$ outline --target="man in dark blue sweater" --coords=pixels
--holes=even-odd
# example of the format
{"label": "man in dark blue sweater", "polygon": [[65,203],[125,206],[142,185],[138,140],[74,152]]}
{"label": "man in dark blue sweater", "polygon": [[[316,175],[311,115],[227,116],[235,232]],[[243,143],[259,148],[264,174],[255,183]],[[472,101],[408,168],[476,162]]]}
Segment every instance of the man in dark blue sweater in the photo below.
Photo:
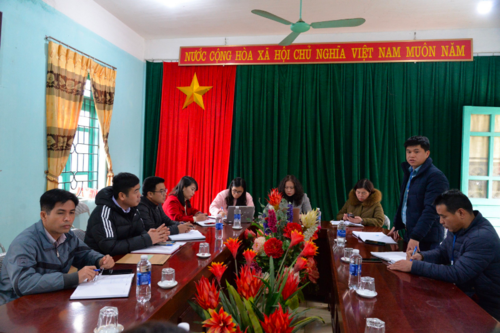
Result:
{"label": "man in dark blue sweater", "polygon": [[496,319],[500,321],[500,239],[492,224],[477,211],[473,211],[471,202],[464,194],[457,190],[450,190],[437,197],[435,201],[436,209],[440,217],[440,222],[448,231],[447,237],[438,248],[412,255],[408,252],[406,256],[414,261],[402,260],[387,267],[392,270],[397,270],[448,282],[454,283],[463,291],[475,300],[484,309]]}

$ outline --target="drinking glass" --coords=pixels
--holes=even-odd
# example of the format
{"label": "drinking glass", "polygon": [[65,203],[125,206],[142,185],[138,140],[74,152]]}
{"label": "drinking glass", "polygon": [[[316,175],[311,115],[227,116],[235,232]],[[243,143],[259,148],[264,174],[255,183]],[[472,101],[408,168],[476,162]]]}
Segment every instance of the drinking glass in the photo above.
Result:
{"label": "drinking glass", "polygon": [[97,332],[102,333],[112,333],[119,332],[118,323],[118,311],[117,307],[107,306],[101,309],[99,313],[99,317],[97,325]]}
{"label": "drinking glass", "polygon": [[205,256],[209,254],[209,244],[207,243],[200,243],[199,250],[199,254],[203,256]]}
{"label": "drinking glass", "polygon": [[241,221],[238,221],[234,220],[233,223],[233,228],[238,229],[239,229],[243,226],[241,226]]}
{"label": "drinking glass", "polygon": [[175,283],[175,270],[172,268],[165,268],[163,269],[162,270],[162,278],[161,282],[166,284],[171,285]]}
{"label": "drinking glass", "polygon": [[365,333],[385,333],[385,322],[384,322],[377,318],[367,318],[366,320],[366,324]]}
{"label": "drinking glass", "polygon": [[344,258],[350,259],[351,255],[352,255],[353,248],[344,248]]}
{"label": "drinking glass", "polygon": [[374,278],[365,276],[366,277],[361,277],[361,287],[360,289],[367,291],[373,294],[375,293],[375,285]]}

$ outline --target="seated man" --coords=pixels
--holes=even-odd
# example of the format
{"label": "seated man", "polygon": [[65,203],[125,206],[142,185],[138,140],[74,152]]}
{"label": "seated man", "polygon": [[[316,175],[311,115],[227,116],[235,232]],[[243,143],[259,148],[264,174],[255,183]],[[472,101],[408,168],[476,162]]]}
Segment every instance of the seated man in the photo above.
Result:
{"label": "seated man", "polygon": [[477,301],[480,306],[496,319],[500,321],[500,239],[490,222],[483,217],[478,211],[473,211],[471,202],[464,194],[457,190],[450,190],[438,196],[435,200],[434,204],[440,217],[440,222],[448,231],[447,237],[436,249],[415,254],[407,254],[413,261],[405,260],[399,261],[387,267],[392,270],[398,270],[426,277],[454,283],[463,291]]}
{"label": "seated man", "polygon": [[158,228],[164,224],[169,230],[169,234],[176,235],[174,234],[190,232],[188,231],[194,227],[191,223],[185,223],[181,224],[170,219],[163,210],[162,205],[165,201],[167,192],[163,178],[153,176],[145,179],[143,183],[141,200],[137,208],[139,211],[144,224],[145,230],[149,230],[152,228]]}
{"label": "seated man", "polygon": [[[25,295],[55,291],[75,287],[79,284],[93,279],[97,275],[96,268],[111,269],[114,265],[114,260],[108,255],[104,256],[90,249],[70,230],[75,217],[75,209],[78,204],[78,198],[72,193],[58,189],[46,191],[40,198],[41,211],[40,215],[41,220],[25,230],[14,239],[10,246],[4,259],[0,275],[0,305]],[[71,266],[76,267],[80,271],[68,274]]]}
{"label": "seated man", "polygon": [[132,251],[145,248],[157,243],[166,241],[168,237],[167,233],[168,229],[164,226],[146,231],[139,213],[136,208],[140,201],[140,185],[139,180],[135,175],[128,173],[121,173],[113,177],[113,185],[102,189],[96,196],[96,206],[91,215],[88,222],[85,243],[93,249],[99,252],[114,255],[126,254]]}

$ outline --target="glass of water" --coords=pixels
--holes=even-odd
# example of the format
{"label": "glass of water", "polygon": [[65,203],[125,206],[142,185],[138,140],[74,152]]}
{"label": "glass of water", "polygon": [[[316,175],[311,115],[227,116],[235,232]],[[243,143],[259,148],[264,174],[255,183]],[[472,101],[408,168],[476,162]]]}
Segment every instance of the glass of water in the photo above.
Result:
{"label": "glass of water", "polygon": [[361,287],[360,289],[364,290],[369,293],[374,294],[375,292],[375,285],[374,278],[365,276],[366,277],[361,277]]}
{"label": "glass of water", "polygon": [[119,332],[118,321],[118,311],[117,307],[107,306],[101,309],[99,313],[99,317],[97,325],[97,332],[102,333],[112,333]]}
{"label": "glass of water", "polygon": [[353,248],[349,248],[347,247],[345,248],[344,249],[344,256],[345,260],[350,260],[350,258],[352,255]]}
{"label": "glass of water", "polygon": [[241,220],[238,220],[234,219],[233,224],[233,228],[236,229],[240,229],[242,227],[241,224]]}
{"label": "glass of water", "polygon": [[162,269],[162,283],[169,285],[171,285],[175,283],[175,269],[171,268],[166,268]]}
{"label": "glass of water", "polygon": [[366,320],[366,324],[365,333],[385,333],[385,322],[384,322],[377,318],[367,318]]}
{"label": "glass of water", "polygon": [[199,250],[199,255],[204,256],[210,255],[209,254],[209,244],[207,243],[200,243]]}

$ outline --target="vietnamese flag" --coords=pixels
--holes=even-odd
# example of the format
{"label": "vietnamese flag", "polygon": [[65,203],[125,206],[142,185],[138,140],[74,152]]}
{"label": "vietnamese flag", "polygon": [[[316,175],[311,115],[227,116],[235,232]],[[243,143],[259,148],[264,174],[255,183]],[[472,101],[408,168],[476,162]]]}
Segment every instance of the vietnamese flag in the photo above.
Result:
{"label": "vietnamese flag", "polygon": [[[163,63],[163,80],[160,125],[156,170],[156,175],[165,179],[165,186],[170,192],[183,176],[191,176],[197,181],[199,189],[191,201],[193,207],[207,214],[211,202],[219,192],[227,187],[231,140],[236,70],[236,66],[202,66],[182,67],[175,63]],[[213,87],[202,95],[204,110],[196,103],[192,103],[183,109],[186,98],[186,94],[179,90],[178,87],[188,87],[192,84],[195,73],[200,86]]]}

